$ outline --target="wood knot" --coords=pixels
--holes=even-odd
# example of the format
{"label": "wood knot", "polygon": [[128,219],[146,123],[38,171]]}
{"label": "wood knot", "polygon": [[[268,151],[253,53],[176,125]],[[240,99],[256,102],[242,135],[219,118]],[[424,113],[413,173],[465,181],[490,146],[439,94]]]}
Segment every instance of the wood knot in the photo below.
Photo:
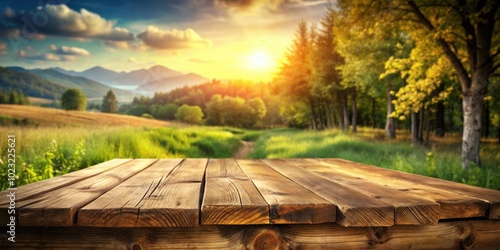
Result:
{"label": "wood knot", "polygon": [[462,245],[464,249],[468,249],[472,247],[474,245],[475,241],[475,236],[474,234],[470,234],[469,236],[465,238],[462,242]]}
{"label": "wood knot", "polygon": [[368,244],[371,246],[378,244],[383,244],[390,239],[390,236],[386,227],[373,227],[368,230]]}
{"label": "wood knot", "polygon": [[281,249],[281,246],[282,240],[278,232],[274,230],[265,228],[263,229],[256,230],[247,238],[246,245],[247,249],[254,249],[258,250],[263,249],[269,250],[267,249]]}
{"label": "wood knot", "polygon": [[131,248],[133,250],[143,250],[143,248],[140,244],[134,243]]}

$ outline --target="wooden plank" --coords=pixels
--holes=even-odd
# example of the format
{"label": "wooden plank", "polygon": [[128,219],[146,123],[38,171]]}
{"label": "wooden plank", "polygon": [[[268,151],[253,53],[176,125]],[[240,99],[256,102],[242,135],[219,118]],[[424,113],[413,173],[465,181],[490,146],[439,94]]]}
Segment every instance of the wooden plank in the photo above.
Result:
{"label": "wooden plank", "polygon": [[79,226],[100,227],[135,227],[138,219],[140,209],[145,200],[149,198],[152,193],[160,186],[164,185],[171,171],[182,162],[182,159],[163,159],[158,161],[148,168],[128,179],[79,210],[77,223]]}
{"label": "wooden plank", "polygon": [[346,228],[333,223],[308,225],[278,225],[268,226],[258,225],[236,226],[207,226],[180,228],[95,228],[81,227],[59,228],[19,228],[16,233],[16,243],[6,241],[8,235],[4,229],[0,230],[0,249],[20,249],[24,250],[53,249],[463,249],[496,250],[500,244],[500,220],[486,220],[484,221],[465,221],[443,222],[436,225],[379,227],[373,228],[356,227]]}
{"label": "wooden plank", "polygon": [[256,160],[250,160],[238,159],[237,162],[243,171],[253,182],[265,200],[269,204],[270,214],[270,223],[278,224],[309,223],[322,223],[335,221],[335,205],[320,197],[280,174],[260,161]]}
{"label": "wooden plank", "polygon": [[372,182],[364,176],[358,175],[352,175],[346,174],[333,168],[320,165],[301,159],[289,159],[285,160],[275,160],[286,162],[288,171],[291,168],[299,168],[316,173],[332,181],[357,191],[363,194],[374,198],[391,205],[395,208],[394,223],[398,225],[420,225],[437,224],[439,220],[439,211],[440,205],[432,200],[427,199],[396,189],[386,187]]}
{"label": "wooden plank", "polygon": [[[490,206],[496,204],[481,198],[487,198],[491,200],[495,200],[492,194],[496,193],[500,195],[500,192],[492,190],[474,187],[466,185],[448,181],[412,174],[375,167],[338,159],[323,159],[321,161],[338,168],[345,172],[355,173],[357,175],[363,174],[369,179],[376,182],[380,182],[387,186],[434,200],[440,204],[440,219],[453,219],[477,217],[487,217],[488,201]],[[463,189],[471,188],[475,190],[486,190],[488,194],[484,196],[480,194],[475,197],[458,192],[453,187],[458,185]],[[490,211],[490,218],[493,219],[491,216],[496,211]],[[439,183],[439,185],[434,185],[431,183]]]}
{"label": "wooden plank", "polygon": [[[127,162],[131,161],[131,159],[114,159],[87,168],[69,173],[64,175],[25,185],[19,187],[15,190],[16,196],[16,202],[23,201],[38,196],[56,189],[64,187],[105,172],[121,165]],[[7,223],[7,212],[9,205],[9,200],[2,199],[0,202],[0,224],[4,224]],[[0,197],[5,197],[12,190],[6,190],[1,192],[0,193]]]}
{"label": "wooden plank", "polygon": [[143,170],[156,161],[153,159],[138,159],[126,163],[118,167],[103,173],[57,190],[52,191],[36,197],[16,203],[19,208],[19,226],[71,226],[75,223],[76,215],[78,210],[119,184],[123,181]]}
{"label": "wooden plank", "polygon": [[205,179],[205,189],[201,211],[201,223],[204,224],[220,225],[225,224],[269,224],[269,207],[253,183],[242,171],[234,159],[210,159],[207,167]]}
{"label": "wooden plank", "polygon": [[359,192],[323,177],[312,173],[304,169],[291,167],[289,163],[280,160],[272,159],[262,159],[263,162],[290,179],[310,190],[321,197],[331,202],[337,206],[337,223],[343,226],[349,227],[370,226],[390,226],[394,225],[394,207],[375,198],[367,196]]}
{"label": "wooden plank", "polygon": [[207,159],[185,159],[180,165],[171,172],[168,176],[143,202],[140,208],[136,224],[137,227],[192,227],[199,225],[199,208],[201,201],[202,187],[202,183],[208,161]]}

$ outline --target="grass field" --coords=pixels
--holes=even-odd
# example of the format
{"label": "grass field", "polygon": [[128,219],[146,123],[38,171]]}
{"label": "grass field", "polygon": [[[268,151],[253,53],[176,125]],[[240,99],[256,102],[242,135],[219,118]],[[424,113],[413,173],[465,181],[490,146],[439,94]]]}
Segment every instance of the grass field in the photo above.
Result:
{"label": "grass field", "polygon": [[383,139],[383,130],[376,130],[363,128],[356,134],[336,131],[309,131],[286,129],[264,131],[261,136],[252,138],[256,141],[255,151],[248,156],[254,158],[325,158],[329,157],[340,158],[376,166],[434,177],[484,187],[500,190],[500,145],[491,141],[483,141],[481,151],[483,166],[479,167],[475,166],[466,171],[462,171],[460,156],[461,148],[460,137],[434,138],[430,146],[411,146],[408,133],[401,132],[398,136],[402,138],[396,141]]}
{"label": "grass field", "polygon": [[442,138],[433,138],[431,145],[425,146],[410,146],[408,132],[399,132],[397,141],[386,140],[383,135],[383,131],[363,128],[357,134],[335,131],[315,131],[288,129],[279,129],[256,131],[219,127],[189,126],[177,123],[170,123],[148,119],[119,115],[84,112],[71,112],[44,108],[0,105],[0,123],[3,119],[7,122],[18,121],[18,125],[0,126],[0,189],[7,188],[7,134],[16,135],[16,148],[17,186],[48,178],[90,166],[114,158],[143,158],[198,157],[225,158],[232,157],[240,145],[240,140],[255,141],[255,150],[247,156],[253,158],[331,157],[340,158],[377,166],[435,177],[500,190],[500,145],[485,140],[482,145],[482,167],[473,167],[468,171],[462,171],[460,164],[460,138],[453,136]]}

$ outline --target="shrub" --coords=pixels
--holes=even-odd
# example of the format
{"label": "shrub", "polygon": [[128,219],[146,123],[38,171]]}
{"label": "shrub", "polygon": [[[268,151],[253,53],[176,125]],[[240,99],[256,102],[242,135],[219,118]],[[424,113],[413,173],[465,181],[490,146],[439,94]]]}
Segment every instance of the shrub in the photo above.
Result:
{"label": "shrub", "polygon": [[184,104],[177,111],[175,115],[176,118],[180,121],[192,124],[197,124],[201,123],[203,117],[203,113],[200,107],[198,106],[191,106]]}

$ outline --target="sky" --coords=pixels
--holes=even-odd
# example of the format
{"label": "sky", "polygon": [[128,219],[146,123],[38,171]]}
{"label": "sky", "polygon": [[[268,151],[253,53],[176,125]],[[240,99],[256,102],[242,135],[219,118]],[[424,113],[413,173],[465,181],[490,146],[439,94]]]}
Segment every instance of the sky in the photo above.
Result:
{"label": "sky", "polygon": [[109,1],[101,0],[42,0],[24,1],[8,0],[0,2],[0,66],[19,66],[27,68],[40,68],[59,67],[70,70],[80,71],[96,66],[101,66],[119,72],[160,65],[186,73],[194,72],[209,78],[224,79],[248,79],[258,81],[268,81],[276,71],[286,49],[290,46],[297,26],[301,19],[313,24],[318,23],[324,15],[329,2],[325,0],[134,0]]}

